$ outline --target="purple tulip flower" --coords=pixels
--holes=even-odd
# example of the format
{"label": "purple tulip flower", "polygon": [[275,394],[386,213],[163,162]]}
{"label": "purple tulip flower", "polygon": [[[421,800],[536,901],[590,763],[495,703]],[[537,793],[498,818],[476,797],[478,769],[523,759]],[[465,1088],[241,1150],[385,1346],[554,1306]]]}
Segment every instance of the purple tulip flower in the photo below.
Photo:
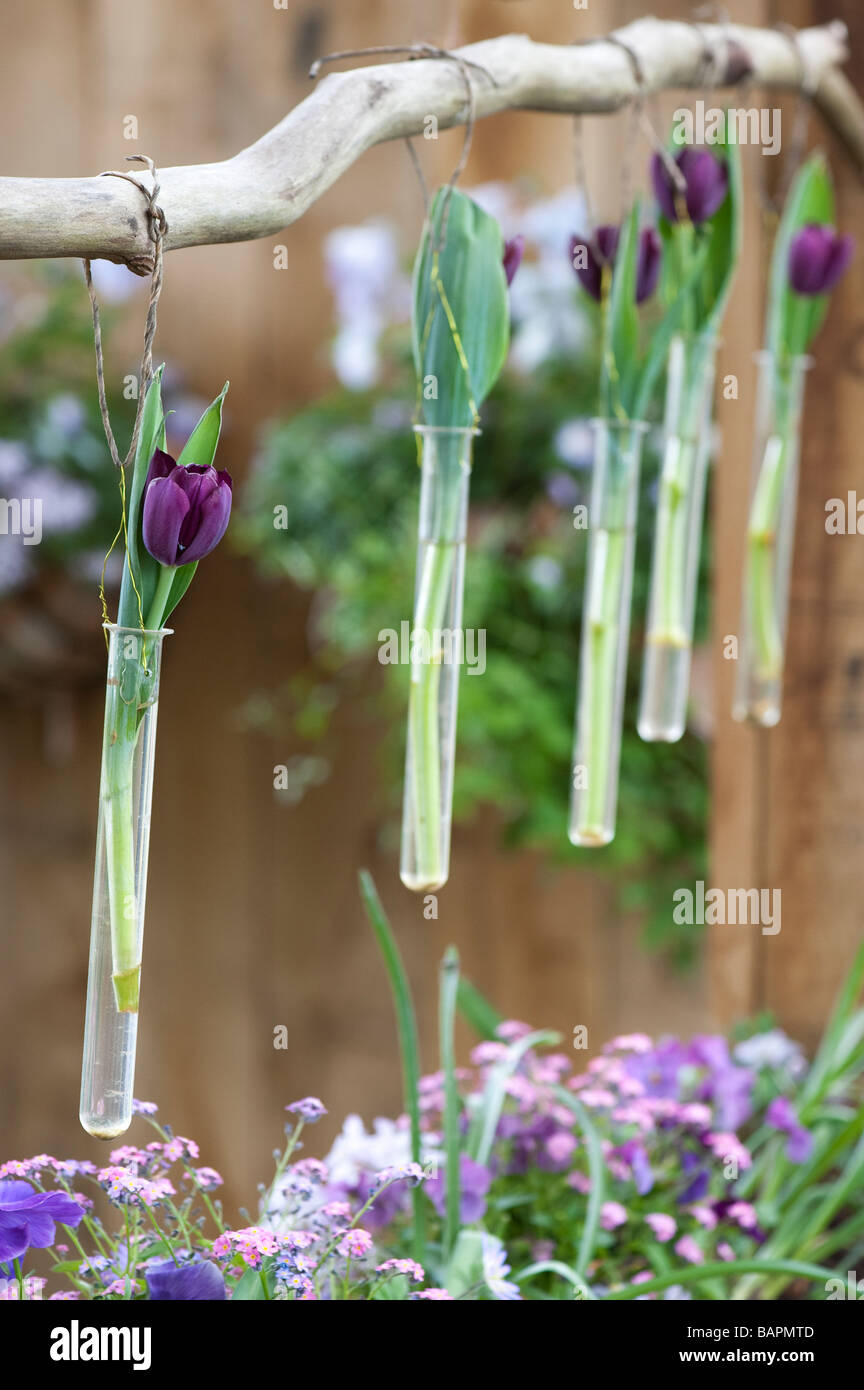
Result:
{"label": "purple tulip flower", "polygon": [[850,264],[854,250],[854,239],[849,235],[840,236],[833,227],[815,223],[804,226],[791,240],[788,265],[789,284],[798,294],[809,296],[822,295],[833,289]]}
{"label": "purple tulip flower", "polygon": [[770,1103],[765,1114],[765,1120],[767,1124],[788,1136],[786,1151],[790,1161],[794,1163],[802,1163],[808,1160],[812,1151],[813,1139],[811,1132],[807,1128],[800,1124],[794,1107],[786,1097],[778,1096]]}
{"label": "purple tulip flower", "polygon": [[21,1258],[29,1248],[46,1248],[54,1244],[56,1231],[55,1222],[76,1227],[84,1213],[80,1204],[64,1191],[38,1192],[28,1182],[19,1180],[0,1181],[0,1265]]}
{"label": "purple tulip flower", "polygon": [[[598,227],[592,239],[576,236],[572,237],[570,243],[570,260],[584,289],[598,302],[601,298],[603,266],[612,267],[616,256],[620,232],[617,226],[607,224]],[[655,292],[659,278],[662,250],[659,236],[654,228],[645,228],[640,232],[636,270],[636,303],[640,304]],[[580,250],[584,251],[585,265],[575,265],[576,253]]]}
{"label": "purple tulip flower", "polygon": [[663,215],[670,223],[679,221],[678,199],[683,196],[688,217],[692,223],[699,224],[712,217],[728,195],[729,177],[727,165],[708,151],[687,148],[672,158],[684,180],[684,189],[680,193],[663,157],[659,153],[652,156],[651,173],[655,195]]}
{"label": "purple tulip flower", "polygon": [[226,471],[217,471],[213,466],[179,465],[169,454],[157,449],[153,455],[145,484],[142,515],[143,540],[147,551],[163,565],[173,567],[197,561],[212,551],[222,538],[227,528],[232,504],[232,479]]}
{"label": "purple tulip flower", "polygon": [[505,242],[504,246],[503,265],[508,287],[512,284],[515,275],[523,258],[524,250],[524,236],[519,234]]}
{"label": "purple tulip flower", "polygon": [[215,1301],[227,1299],[223,1273],[216,1264],[209,1260],[195,1259],[186,1263],[178,1265],[172,1259],[152,1265],[146,1270],[146,1277],[150,1301]]}

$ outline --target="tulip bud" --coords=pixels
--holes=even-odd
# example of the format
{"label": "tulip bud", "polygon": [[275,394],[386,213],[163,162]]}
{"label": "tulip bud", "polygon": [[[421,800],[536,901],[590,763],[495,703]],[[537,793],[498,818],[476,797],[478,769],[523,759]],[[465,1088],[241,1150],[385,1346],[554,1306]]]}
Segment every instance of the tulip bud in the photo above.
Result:
{"label": "tulip bud", "polygon": [[510,286],[522,260],[524,252],[524,236],[519,234],[513,238],[506,241],[504,245],[503,266],[508,286]]}
{"label": "tulip bud", "polygon": [[699,224],[711,218],[727,197],[729,185],[729,177],[727,165],[708,151],[687,148],[671,159],[676,166],[683,184],[680,189],[664,158],[658,153],[652,157],[651,174],[655,195],[663,215],[670,223],[679,221],[679,207],[682,200],[686,208],[687,215],[692,223]]}
{"label": "tulip bud", "polygon": [[227,529],[232,503],[232,480],[226,471],[218,471],[212,466],[180,465],[168,454],[158,449],[153,454],[145,483],[142,513],[142,529],[144,544],[148,552],[164,566],[174,567],[198,561],[214,549]]}
{"label": "tulip bud", "polygon": [[807,296],[818,296],[826,293],[834,287],[847,269],[854,251],[854,239],[849,235],[840,236],[833,227],[814,223],[805,226],[795,234],[790,243],[788,266],[788,277],[791,288],[799,294]]}
{"label": "tulip bud", "polygon": [[[584,288],[595,300],[600,301],[602,288],[602,271],[604,266],[610,267],[614,265],[620,233],[617,225],[600,225],[591,240],[574,236],[570,243],[571,264]],[[662,254],[660,238],[653,226],[640,231],[636,270],[636,303],[640,304],[654,293],[658,283]],[[576,264],[576,251],[585,252],[580,259],[585,264]]]}

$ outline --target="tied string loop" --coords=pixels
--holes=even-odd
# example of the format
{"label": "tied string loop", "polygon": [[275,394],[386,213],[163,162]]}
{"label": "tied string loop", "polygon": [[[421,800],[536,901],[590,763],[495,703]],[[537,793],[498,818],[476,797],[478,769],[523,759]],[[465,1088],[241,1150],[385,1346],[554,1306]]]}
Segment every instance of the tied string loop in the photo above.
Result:
{"label": "tied string loop", "polygon": [[105,585],[106,572],[109,559],[121,537],[124,541],[125,559],[138,607],[140,628],[145,628],[142,599],[129,556],[126,497],[126,468],[134,458],[137,448],[145,398],[153,375],[152,352],[157,323],[157,309],[163,281],[163,241],[168,229],[167,219],[157,200],[160,189],[154,161],[145,155],[127,156],[128,161],[146,165],[152,178],[152,188],[132,174],[119,171],[105,171],[99,177],[114,177],[124,179],[138,189],[145,200],[148,232],[154,247],[154,254],[142,355],[139,372],[138,401],[130,444],[125,458],[121,458],[111,424],[106,395],[100,312],[92,278],[91,260],[86,257],[83,262],[84,272],[92,313],[98,396],[102,424],[112,461],[118,471],[121,502],[121,522],[103,561],[99,586],[99,596],[104,626],[109,622]]}
{"label": "tied string loop", "polygon": [[152,188],[132,174],[119,171],[105,171],[99,176],[121,178],[138,188],[145,200],[149,236],[154,246],[154,260],[145,327],[144,344],[139,373],[138,402],[130,445],[125,458],[121,458],[111,425],[106,396],[100,312],[92,278],[90,258],[83,260],[84,274],[90,300],[93,324],[98,396],[103,427],[113,463],[121,472],[135,456],[145,397],[153,373],[152,350],[157,324],[157,309],[163,281],[163,241],[169,227],[164,213],[157,200],[160,189],[153,160],[146,156],[134,155],[127,157],[129,161],[146,164],[152,177]]}
{"label": "tied string loop", "polygon": [[[466,111],[464,141],[458,161],[447,183],[447,200],[442,217],[440,236],[436,248],[439,252],[444,246],[450,194],[466,166],[470,151],[476,119],[476,103],[471,77],[471,70],[481,73],[494,87],[498,85],[494,75],[483,65],[466,58],[462,54],[425,42],[418,42],[408,45],[380,45],[366,48],[337,51],[317,59],[310,67],[309,77],[316,80],[324,65],[336,61],[360,57],[384,55],[408,55],[408,62],[423,59],[441,60],[453,63],[457,67],[464,84]],[[428,188],[410,136],[405,136],[405,143],[420,185],[425,208],[428,214],[430,203]]]}
{"label": "tied string loop", "polygon": [[795,100],[792,134],[785,155],[782,171],[774,197],[766,196],[763,201],[767,204],[768,215],[778,218],[795,175],[802,161],[805,150],[811,103],[819,87],[822,74],[808,60],[800,42],[799,32],[787,23],[780,21],[773,26],[791,45],[798,65],[799,85]]}
{"label": "tied string loop", "polygon": [[[348,58],[382,55],[408,55],[409,60],[432,59],[453,63],[458,70],[465,88],[465,134],[458,161],[446,184],[438,235],[431,242],[430,280],[447,323],[460,369],[464,373],[468,389],[468,403],[475,427],[479,420],[479,412],[470,376],[470,368],[458,324],[440,273],[440,255],[445,245],[452,193],[468,162],[476,120],[476,101],[470,70],[479,72],[496,86],[496,79],[486,68],[458,53],[423,42],[408,45],[386,45],[335,52],[316,60],[310,68],[310,78],[317,78],[324,64]],[[432,208],[429,191],[412,139],[406,135],[405,144],[419,184],[427,222]],[[429,340],[436,310],[433,306],[426,320],[420,342],[421,361]],[[422,400],[422,379],[418,378],[418,389],[415,422],[420,420]],[[421,446],[417,439],[419,463]]]}

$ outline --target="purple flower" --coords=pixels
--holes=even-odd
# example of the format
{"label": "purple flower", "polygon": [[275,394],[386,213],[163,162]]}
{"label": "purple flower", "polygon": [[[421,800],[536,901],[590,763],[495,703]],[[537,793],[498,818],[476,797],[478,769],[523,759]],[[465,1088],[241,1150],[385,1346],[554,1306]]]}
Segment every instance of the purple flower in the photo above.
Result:
{"label": "purple flower", "polygon": [[676,1221],[665,1212],[647,1213],[645,1219],[646,1223],[650,1226],[657,1240],[661,1243],[665,1243],[672,1239],[677,1231]]}
{"label": "purple flower", "polygon": [[315,1123],[328,1113],[322,1102],[314,1097],[307,1097],[285,1107],[286,1111],[299,1115],[307,1123]]}
{"label": "purple flower", "polygon": [[611,1231],[627,1222],[628,1216],[626,1208],[620,1203],[616,1201],[607,1201],[602,1204],[601,1208],[600,1223],[604,1230]]}
{"label": "purple flower", "polygon": [[705,1196],[709,1188],[710,1172],[708,1168],[702,1165],[696,1155],[685,1151],[681,1160],[682,1173],[691,1179],[677,1198],[679,1204],[683,1206],[698,1201]]}
{"label": "purple flower", "polygon": [[[492,1174],[488,1168],[472,1159],[466,1154],[461,1154],[460,1159],[460,1220],[463,1225],[471,1224],[481,1219],[486,1209],[486,1196],[492,1183]],[[439,1214],[444,1217],[446,1209],[446,1174],[442,1173],[428,1180],[426,1184],[425,1190]]]}
{"label": "purple flower", "polygon": [[158,1105],[154,1102],[142,1101],[137,1099],[133,1099],[133,1114],[151,1116],[157,1113],[158,1109]]}
{"label": "purple flower", "polygon": [[226,1299],[225,1281],[221,1270],[211,1260],[195,1259],[179,1265],[170,1259],[150,1266],[145,1273],[150,1301],[214,1301]]}
{"label": "purple flower", "polygon": [[644,1094],[651,1097],[677,1099],[679,1095],[679,1075],[681,1068],[690,1061],[689,1052],[676,1038],[663,1039],[650,1050],[635,1053],[624,1059],[626,1073],[644,1087]]}
{"label": "purple flower", "polygon": [[753,1071],[733,1065],[726,1039],[721,1035],[700,1035],[692,1040],[689,1050],[690,1059],[695,1065],[708,1068],[708,1074],[699,1089],[700,1098],[714,1101],[717,1127],[722,1130],[738,1130],[752,1114],[751,1096],[755,1078]]}
{"label": "purple flower", "polygon": [[[598,303],[601,299],[603,267],[613,267],[615,260],[620,232],[617,226],[607,224],[598,227],[592,239],[576,236],[572,237],[570,243],[571,264],[584,288]],[[658,283],[662,253],[660,238],[653,226],[640,231],[636,270],[636,303],[640,304],[654,293]]]}
{"label": "purple flower", "polygon": [[30,1247],[45,1248],[54,1244],[56,1231],[55,1221],[75,1227],[83,1217],[83,1209],[73,1197],[62,1191],[39,1193],[25,1180],[0,1181],[0,1263],[10,1262],[23,1256]]}
{"label": "purple flower", "polygon": [[786,1151],[788,1159],[794,1163],[807,1162],[812,1151],[813,1141],[811,1132],[799,1123],[795,1109],[786,1097],[778,1096],[768,1106],[765,1116],[766,1123],[788,1136]]}
{"label": "purple flower", "polygon": [[791,287],[800,295],[815,296],[824,294],[833,288],[848,268],[854,251],[854,239],[849,235],[840,236],[833,227],[815,223],[804,226],[791,240],[788,264],[788,276]]}
{"label": "purple flower", "polygon": [[514,237],[505,241],[504,245],[503,266],[508,286],[510,286],[522,260],[524,252],[524,236],[519,234]]}
{"label": "purple flower", "polygon": [[232,480],[226,471],[193,464],[181,467],[169,454],[157,449],[152,458],[145,483],[142,514],[142,525],[144,544],[149,553],[162,564],[171,567],[198,561],[212,551],[222,538],[227,528],[232,505]]}
{"label": "purple flower", "polygon": [[672,158],[682,178],[684,186],[680,192],[665,159],[659,153],[653,156],[651,164],[652,183],[663,216],[670,222],[679,222],[679,204],[682,197],[690,221],[695,224],[708,220],[723,203],[728,193],[729,179],[727,166],[709,151],[687,148]]}
{"label": "purple flower", "polygon": [[631,1139],[614,1151],[619,1156],[629,1165],[636,1190],[640,1195],[644,1195],[651,1191],[654,1184],[654,1177],[645,1146],[637,1139]]}

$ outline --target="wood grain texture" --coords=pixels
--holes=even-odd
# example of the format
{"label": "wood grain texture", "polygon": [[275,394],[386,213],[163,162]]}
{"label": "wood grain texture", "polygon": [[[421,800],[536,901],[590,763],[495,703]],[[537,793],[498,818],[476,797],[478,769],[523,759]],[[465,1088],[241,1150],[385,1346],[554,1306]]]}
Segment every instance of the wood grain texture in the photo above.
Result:
{"label": "wood grain texture", "polygon": [[[750,219],[740,282],[725,326],[727,363],[748,384],[739,404],[719,407],[725,446],[715,474],[715,647],[719,698],[713,784],[712,882],[717,886],[780,889],[783,929],[774,937],[749,928],[715,928],[710,939],[710,986],[715,1016],[723,1025],[761,1010],[771,1011],[787,1031],[812,1047],[862,935],[860,896],[864,810],[864,614],[864,540],[859,536],[829,536],[825,529],[825,502],[861,488],[860,444],[864,382],[864,325],[860,309],[864,281],[859,255],[833,300],[814,349],[815,363],[807,381],[782,720],[773,731],[734,726],[729,716],[734,663],[722,660],[719,644],[724,634],[737,632],[740,597],[740,554],[748,507],[754,374],[747,364],[748,352],[760,344],[762,303],[758,272],[770,253],[771,227],[761,230]],[[764,17],[804,25],[838,14],[848,22],[852,69],[859,81],[864,50],[864,19],[857,4],[809,0],[786,0],[770,7]],[[835,160],[832,170],[837,188],[837,226],[858,233],[864,216],[864,198],[848,167]],[[795,112],[782,102],[784,130],[790,130]]]}

